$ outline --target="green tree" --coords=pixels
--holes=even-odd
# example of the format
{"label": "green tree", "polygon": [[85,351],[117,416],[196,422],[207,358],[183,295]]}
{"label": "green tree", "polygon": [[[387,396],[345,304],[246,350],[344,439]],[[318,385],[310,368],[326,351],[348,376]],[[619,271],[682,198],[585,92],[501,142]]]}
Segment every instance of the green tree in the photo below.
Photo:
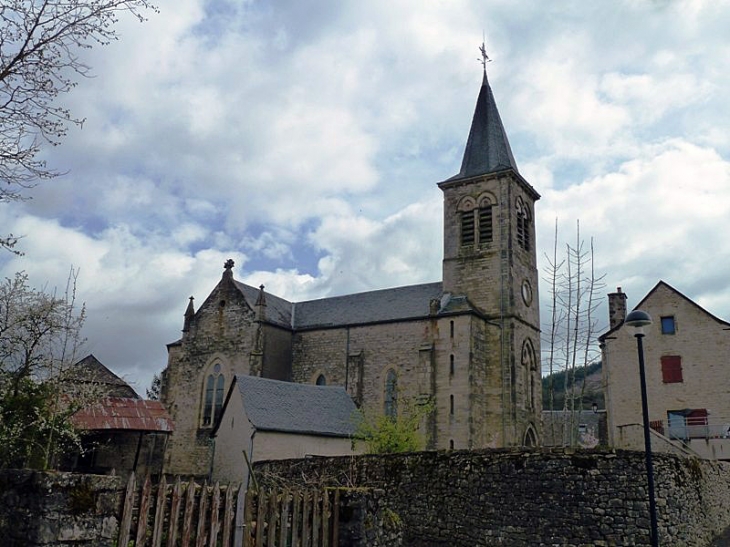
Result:
{"label": "green tree", "polygon": [[371,411],[359,411],[357,417],[357,427],[355,438],[365,444],[367,452],[375,454],[410,452],[423,450],[425,446],[425,437],[422,431],[422,424],[425,418],[433,411],[434,407],[432,402],[417,401],[413,399],[399,397],[397,410],[392,417]]}
{"label": "green tree", "polygon": [[77,410],[97,397],[95,387],[69,390],[63,379],[66,372],[77,360],[77,352],[82,344],[81,331],[85,317],[85,308],[76,304],[76,273],[72,269],[65,292],[62,296],[29,287],[26,273],[19,273],[0,284],[0,467],[29,467],[45,469],[54,461],[56,455],[66,450],[69,445],[78,445],[79,438],[71,423],[71,417]]}
{"label": "green tree", "polygon": [[[77,78],[90,75],[90,68],[80,60],[80,52],[95,45],[105,45],[118,38],[114,28],[120,14],[126,12],[143,21],[142,11],[154,7],[146,0],[3,0],[0,4],[0,183],[0,203],[24,199],[23,190],[33,186],[37,180],[55,177],[59,174],[48,167],[38,156],[43,144],[57,145],[66,134],[69,124],[81,126],[83,120],[72,115],[70,111],[57,103],[57,98],[77,85]],[[10,234],[0,238],[0,247],[12,250],[18,238]]]}

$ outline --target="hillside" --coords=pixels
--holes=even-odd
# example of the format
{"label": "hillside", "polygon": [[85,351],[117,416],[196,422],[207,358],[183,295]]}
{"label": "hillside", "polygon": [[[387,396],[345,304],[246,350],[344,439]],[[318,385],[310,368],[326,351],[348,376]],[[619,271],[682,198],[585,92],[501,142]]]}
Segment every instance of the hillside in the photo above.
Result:
{"label": "hillside", "polygon": [[[568,391],[575,392],[576,406],[585,381],[585,389],[583,393],[583,409],[590,410],[595,401],[599,409],[605,409],[602,384],[602,363],[599,361],[583,369],[582,367],[575,370],[575,379],[568,370]],[[543,410],[563,410],[566,392],[565,378],[566,371],[560,371],[542,378],[542,390]],[[549,391],[552,379],[553,390],[553,404],[551,409]],[[570,409],[570,400],[567,405]]]}

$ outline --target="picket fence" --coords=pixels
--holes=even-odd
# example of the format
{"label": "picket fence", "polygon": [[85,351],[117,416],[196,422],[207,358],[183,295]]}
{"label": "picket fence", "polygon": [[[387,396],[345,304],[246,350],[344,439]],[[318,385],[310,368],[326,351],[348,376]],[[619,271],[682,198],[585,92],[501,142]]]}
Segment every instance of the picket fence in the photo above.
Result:
{"label": "picket fence", "polygon": [[245,492],[242,488],[232,485],[197,483],[193,480],[183,482],[179,476],[169,485],[164,477],[155,487],[147,475],[140,488],[133,473],[127,483],[120,524],[117,546],[125,547],[338,547],[339,490],[319,489],[296,490],[286,489],[271,489]]}

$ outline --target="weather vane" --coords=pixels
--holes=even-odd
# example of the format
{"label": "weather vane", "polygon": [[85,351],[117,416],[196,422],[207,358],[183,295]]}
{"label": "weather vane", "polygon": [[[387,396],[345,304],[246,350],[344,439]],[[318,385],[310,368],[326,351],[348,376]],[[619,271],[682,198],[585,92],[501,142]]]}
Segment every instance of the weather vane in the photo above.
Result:
{"label": "weather vane", "polygon": [[486,52],[485,41],[483,36],[483,41],[481,47],[480,45],[479,49],[481,53],[481,59],[478,59],[481,63],[482,64],[485,71],[486,71],[486,63],[491,62],[491,60],[488,56]]}

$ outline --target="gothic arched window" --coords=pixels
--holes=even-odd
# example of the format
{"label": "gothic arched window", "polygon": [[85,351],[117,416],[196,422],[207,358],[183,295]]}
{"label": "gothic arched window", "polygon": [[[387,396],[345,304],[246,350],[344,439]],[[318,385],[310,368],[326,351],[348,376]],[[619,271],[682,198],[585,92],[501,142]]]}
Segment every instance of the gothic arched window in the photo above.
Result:
{"label": "gothic arched window", "polygon": [[517,243],[522,248],[529,251],[531,246],[531,228],[530,230],[531,214],[529,208],[524,202],[521,197],[518,197],[516,201],[517,223]]}
{"label": "gothic arched window", "polygon": [[385,416],[395,419],[397,415],[397,376],[394,370],[390,369],[387,374],[385,383],[384,404],[384,412]]}
{"label": "gothic arched window", "polygon": [[205,389],[203,405],[203,419],[202,426],[207,427],[212,426],[220,416],[222,409],[224,396],[225,378],[222,372],[220,364],[215,364],[211,372],[207,377],[205,381]]}
{"label": "gothic arched window", "polygon": [[526,407],[529,409],[535,409],[535,378],[537,370],[537,365],[534,348],[531,339],[527,338],[523,341],[521,356],[521,361],[523,368],[526,382],[525,387],[525,395]]}
{"label": "gothic arched window", "polygon": [[325,386],[327,385],[326,378],[323,374],[319,374],[317,378],[315,383],[319,386]]}

